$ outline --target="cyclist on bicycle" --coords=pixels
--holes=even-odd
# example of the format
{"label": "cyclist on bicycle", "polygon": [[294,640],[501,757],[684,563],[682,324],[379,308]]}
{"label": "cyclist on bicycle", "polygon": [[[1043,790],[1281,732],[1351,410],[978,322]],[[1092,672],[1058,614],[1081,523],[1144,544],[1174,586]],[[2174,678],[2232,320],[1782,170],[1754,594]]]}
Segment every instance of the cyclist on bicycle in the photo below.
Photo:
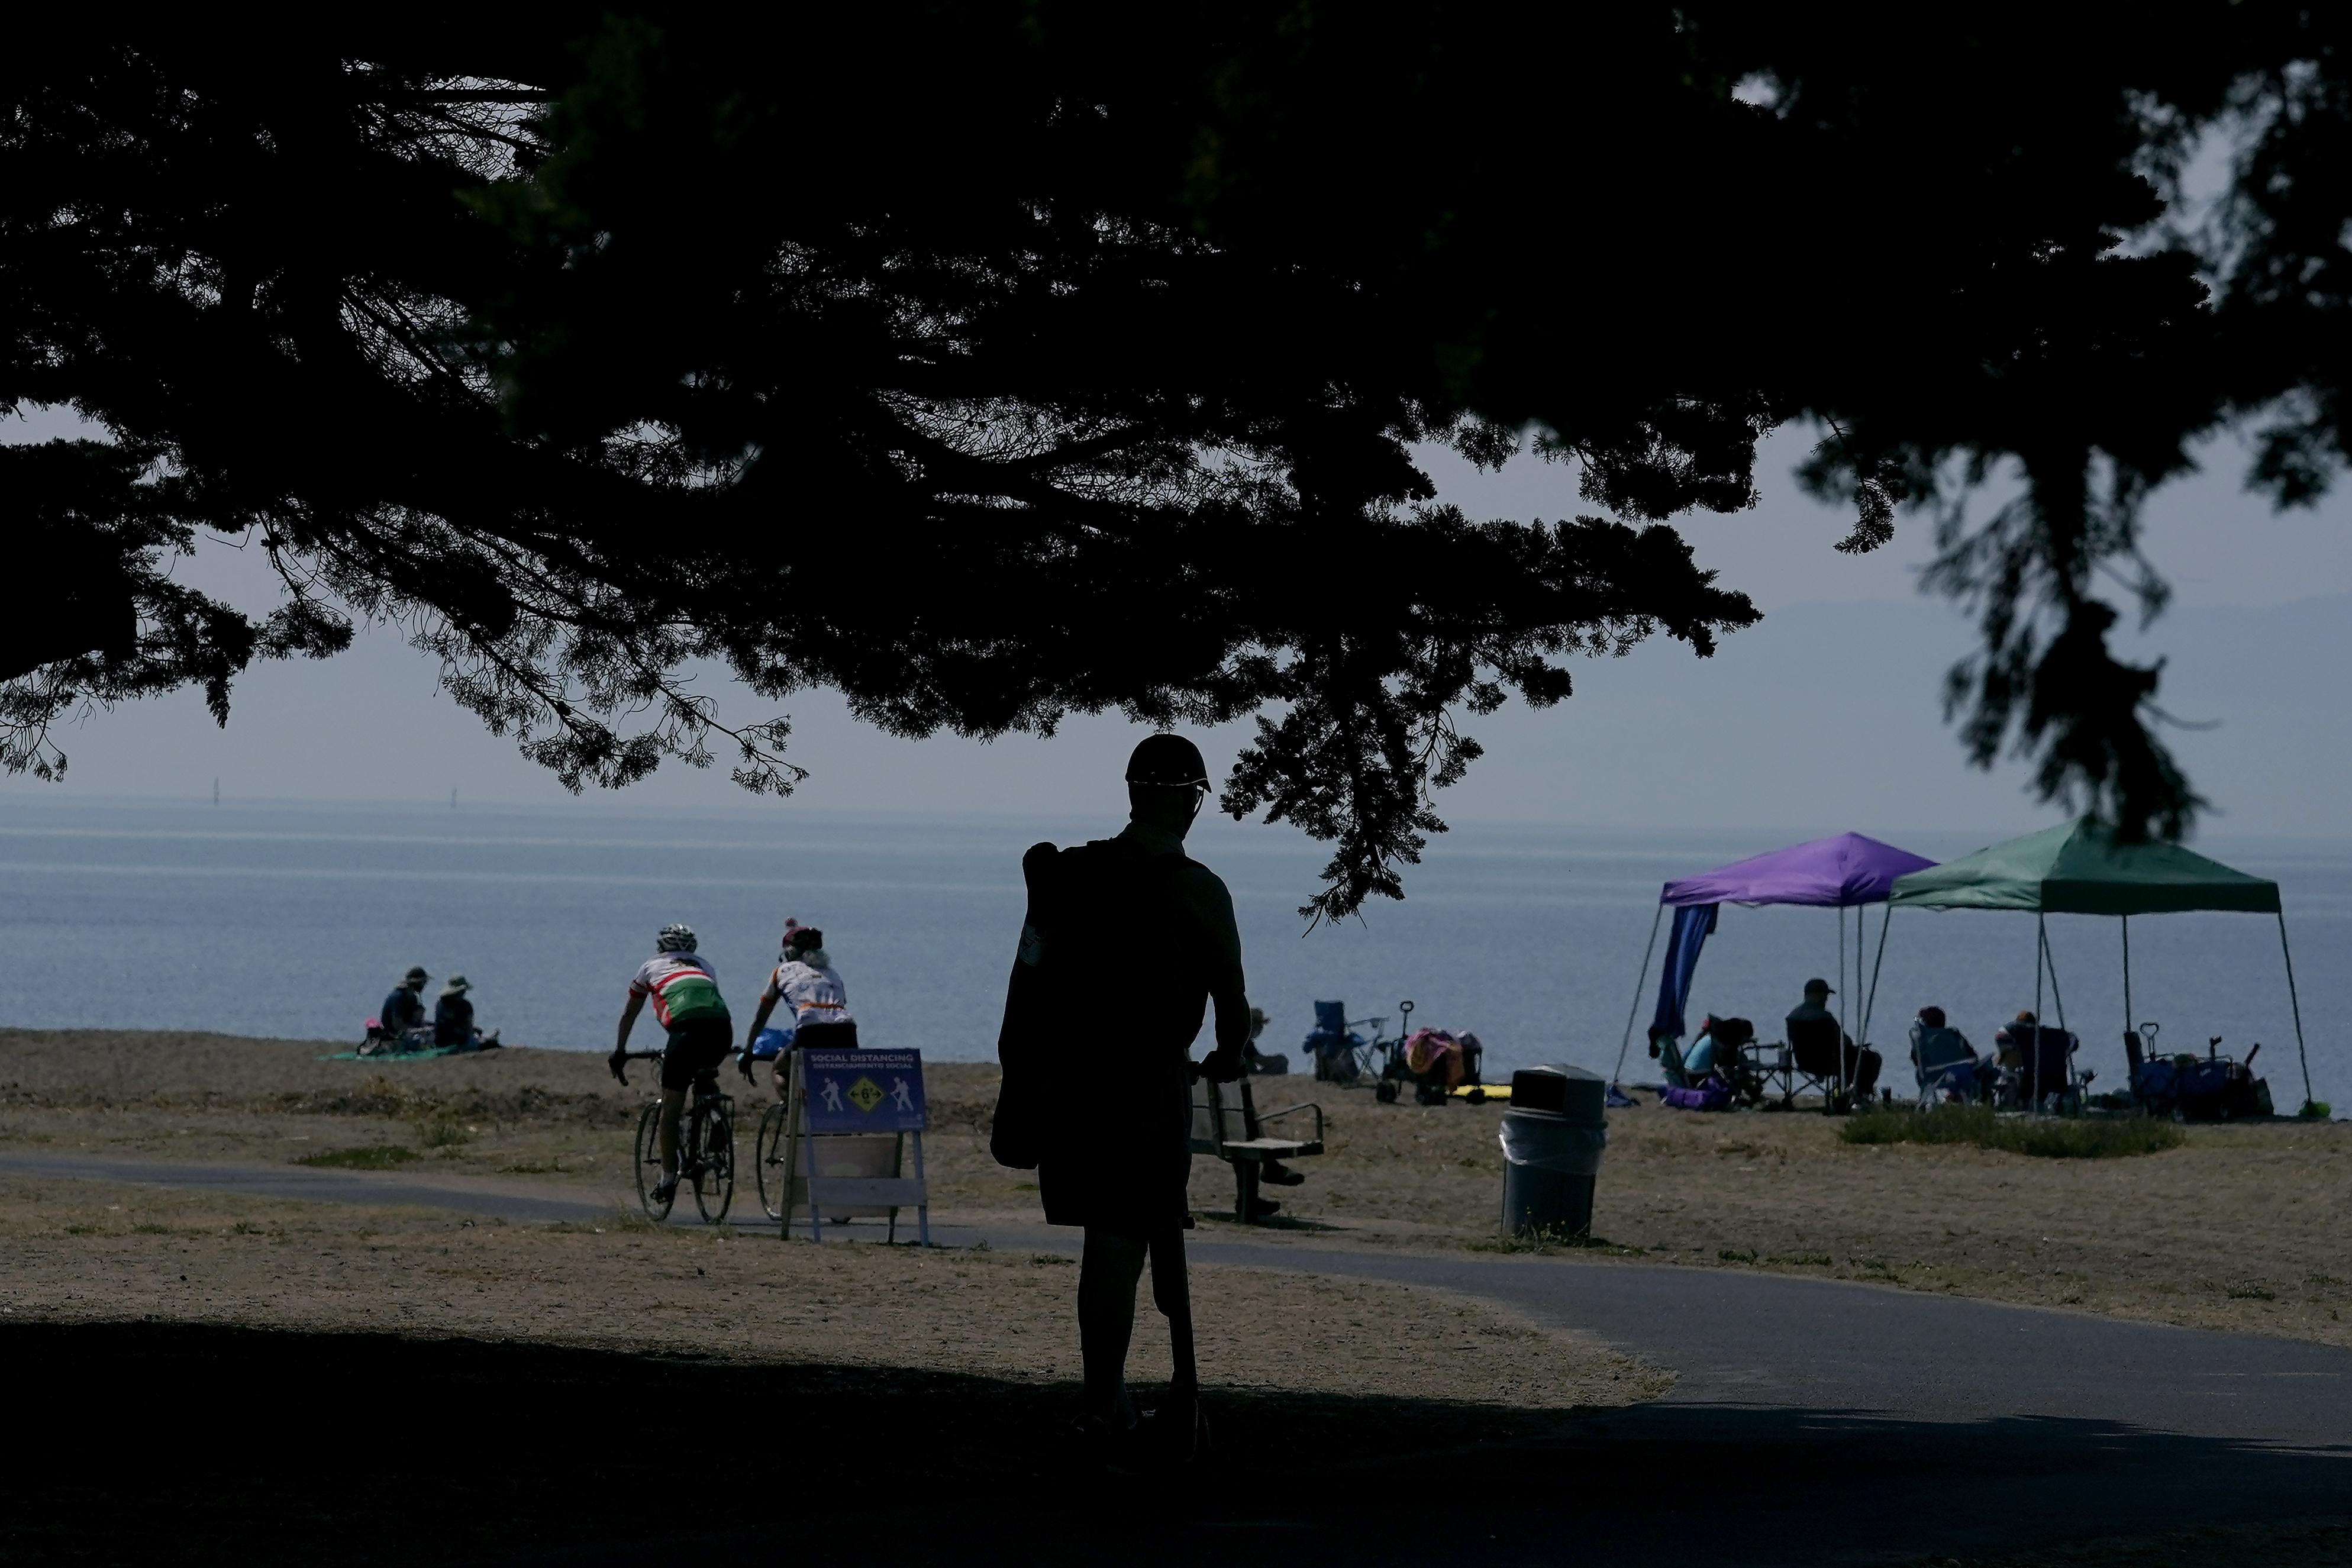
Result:
{"label": "cyclist on bicycle", "polygon": [[[772,1011],[782,1002],[793,1010],[795,1029],[791,1047],[854,1049],[858,1047],[856,1026],[846,1002],[845,985],[824,947],[824,934],[819,929],[794,923],[788,926],[782,955],[761,995],[740,1060],[740,1070],[747,1080],[752,1076],[752,1050]],[[780,1054],[774,1060],[772,1077],[780,1097],[786,1091],[786,1058]]]}
{"label": "cyclist on bicycle", "polygon": [[659,1146],[663,1174],[654,1192],[655,1201],[667,1203],[677,1187],[677,1125],[688,1092],[697,1079],[711,1073],[729,1055],[732,1041],[731,1020],[710,963],[698,953],[695,931],[674,922],[657,932],[657,952],[639,968],[631,983],[614,1048],[607,1062],[615,1079],[626,1086],[626,1045],[646,999],[652,998],[656,1021],[668,1034],[660,1076],[661,1107]]}

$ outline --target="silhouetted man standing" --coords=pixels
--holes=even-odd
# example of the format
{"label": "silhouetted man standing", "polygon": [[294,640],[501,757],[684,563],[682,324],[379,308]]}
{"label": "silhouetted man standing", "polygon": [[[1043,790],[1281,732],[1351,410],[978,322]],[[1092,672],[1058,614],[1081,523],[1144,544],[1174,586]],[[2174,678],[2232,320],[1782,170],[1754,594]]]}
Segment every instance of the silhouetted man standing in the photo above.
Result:
{"label": "silhouetted man standing", "polygon": [[[1192,1080],[1196,1071],[1222,1083],[1241,1077],[1250,1021],[1231,899],[1220,879],[1182,853],[1182,843],[1210,789],[1202,755],[1189,740],[1160,733],[1138,745],[1127,769],[1132,819],[1120,836],[1065,851],[1041,843],[1024,857],[1030,900],[999,1044],[1004,1075],[992,1144],[1001,1163],[1035,1170],[1047,1221],[1086,1228],[1077,1303],[1087,1397],[1082,1431],[1108,1464],[1124,1464],[1138,1424],[1123,1387],[1137,1286],[1147,1254],[1152,1261],[1155,1304],[1169,1318],[1177,1357],[1165,1452],[1181,1460],[1192,1453],[1199,1417],[1181,1233],[1186,1224]],[[1217,1047],[1196,1070],[1190,1051],[1213,998]]]}

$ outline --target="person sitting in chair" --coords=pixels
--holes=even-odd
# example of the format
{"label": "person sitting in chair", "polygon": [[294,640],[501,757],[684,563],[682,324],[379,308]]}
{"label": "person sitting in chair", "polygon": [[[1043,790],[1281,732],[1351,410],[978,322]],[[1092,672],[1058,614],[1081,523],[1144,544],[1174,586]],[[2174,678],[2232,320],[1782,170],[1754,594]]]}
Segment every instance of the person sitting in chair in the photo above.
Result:
{"label": "person sitting in chair", "polygon": [[1884,1061],[1876,1051],[1859,1047],[1842,1031],[1835,1016],[1825,1007],[1827,998],[1835,994],[1825,980],[1816,977],[1804,983],[1802,1002],[1785,1016],[1785,1037],[1797,1068],[1816,1079],[1847,1083],[1859,1098],[1872,1096]]}
{"label": "person sitting in chair", "polygon": [[1966,1103],[1979,1098],[1982,1089],[1990,1086],[1972,1046],[1960,1032],[1948,1026],[1943,1009],[1931,1005],[1921,1008],[1910,1030],[1910,1057],[1925,1095],[1931,1091],[1950,1095]]}
{"label": "person sitting in chair", "polygon": [[1710,1015],[1704,1017],[1698,1037],[1681,1061],[1685,1079],[1692,1084],[1701,1083],[1711,1074],[1751,1104],[1761,1098],[1761,1086],[1740,1056],[1741,1048],[1754,1041],[1754,1027],[1749,1021],[1740,1017],[1719,1018]]}
{"label": "person sitting in chair", "polygon": [[1995,1032],[1994,1041],[1999,1067],[1996,1098],[2003,1109],[2033,1110],[2053,1094],[2066,1090],[2070,1082],[2069,1060],[2074,1041],[2064,1029],[2040,1024],[2035,1012],[2021,1009],[2010,1025]]}
{"label": "person sitting in chair", "polygon": [[[1267,1056],[1255,1048],[1255,1042],[1268,1021],[1263,1010],[1254,1005],[1249,1008],[1249,1038],[1243,1047],[1244,1059],[1250,1074],[1283,1072],[1288,1068],[1286,1058]],[[1302,1185],[1306,1176],[1271,1158],[1260,1162],[1258,1173],[1261,1183],[1287,1186]],[[1254,1140],[1263,1136],[1253,1099],[1245,1086],[1239,1091],[1246,1137]]]}

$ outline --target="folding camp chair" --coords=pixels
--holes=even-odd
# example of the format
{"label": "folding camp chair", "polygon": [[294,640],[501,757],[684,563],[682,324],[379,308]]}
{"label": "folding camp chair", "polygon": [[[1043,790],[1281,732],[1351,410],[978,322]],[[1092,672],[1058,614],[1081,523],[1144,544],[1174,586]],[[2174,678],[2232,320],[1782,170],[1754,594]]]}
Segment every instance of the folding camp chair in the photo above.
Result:
{"label": "folding camp chair", "polygon": [[1790,1109],[1799,1091],[1819,1094],[1826,1106],[1837,1104],[1849,1088],[1859,1089],[1865,1075],[1874,1082],[1877,1054],[1867,1047],[1847,1047],[1842,1077],[1839,1047],[1843,1036],[1834,1020],[1815,1020],[1788,1027],[1788,1042],[1753,1043],[1741,1048],[1740,1064],[1761,1099],[1777,1092],[1783,1109]]}
{"label": "folding camp chair", "polygon": [[1667,1087],[1687,1087],[1687,1079],[1678,1039],[1671,1036],[1653,1035],[1651,1038],[1652,1054],[1659,1060],[1662,1079]]}
{"label": "folding camp chair", "polygon": [[1946,1090],[1960,1093],[1964,1099],[1973,1098],[1977,1081],[1977,1058],[1962,1034],[1951,1027],[1932,1026],[1915,1020],[1910,1032],[1912,1059],[1920,1109],[1927,1109],[1938,1103]]}
{"label": "folding camp chair", "polygon": [[1791,1047],[1784,1042],[1765,1042],[1751,1037],[1738,1052],[1742,1079],[1756,1104],[1776,1097],[1783,1110],[1792,1109],[1795,1097],[1801,1089],[1826,1095],[1834,1083],[1824,1085],[1820,1079],[1799,1066]]}
{"label": "folding camp chair", "polygon": [[2005,1031],[2021,1058],[2018,1068],[2003,1069],[1998,1090],[2003,1108],[2034,1110],[2050,1108],[2063,1115],[2080,1114],[2084,1088],[2095,1075],[2078,1070],[2074,1059],[2080,1042],[2074,1033],[2051,1026],[2012,1026]]}
{"label": "folding camp chair", "polygon": [[[1402,1041],[1385,1038],[1386,1015],[1347,1021],[1344,1001],[1315,1001],[1316,1028],[1306,1037],[1302,1046],[1315,1064],[1314,1077],[1319,1080],[1353,1084],[1364,1078],[1382,1079]],[[1372,1027],[1370,1039],[1354,1032],[1360,1025]]]}

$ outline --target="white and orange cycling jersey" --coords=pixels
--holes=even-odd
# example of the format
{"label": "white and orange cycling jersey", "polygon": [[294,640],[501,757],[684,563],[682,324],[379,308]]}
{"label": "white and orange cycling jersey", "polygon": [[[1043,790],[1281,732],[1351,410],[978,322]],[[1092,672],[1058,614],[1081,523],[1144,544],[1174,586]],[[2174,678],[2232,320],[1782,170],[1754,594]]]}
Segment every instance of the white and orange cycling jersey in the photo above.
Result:
{"label": "white and orange cycling jersey", "polygon": [[656,1022],[666,1029],[695,1019],[728,1016],[728,1008],[719,991],[714,970],[708,961],[691,952],[658,952],[642,965],[631,982],[629,992],[631,998],[651,998]]}
{"label": "white and orange cycling jersey", "polygon": [[829,965],[816,965],[791,958],[776,965],[761,998],[772,1005],[781,1001],[793,1008],[796,1028],[817,1023],[845,1023],[854,1021],[846,1002],[845,987],[838,973]]}

